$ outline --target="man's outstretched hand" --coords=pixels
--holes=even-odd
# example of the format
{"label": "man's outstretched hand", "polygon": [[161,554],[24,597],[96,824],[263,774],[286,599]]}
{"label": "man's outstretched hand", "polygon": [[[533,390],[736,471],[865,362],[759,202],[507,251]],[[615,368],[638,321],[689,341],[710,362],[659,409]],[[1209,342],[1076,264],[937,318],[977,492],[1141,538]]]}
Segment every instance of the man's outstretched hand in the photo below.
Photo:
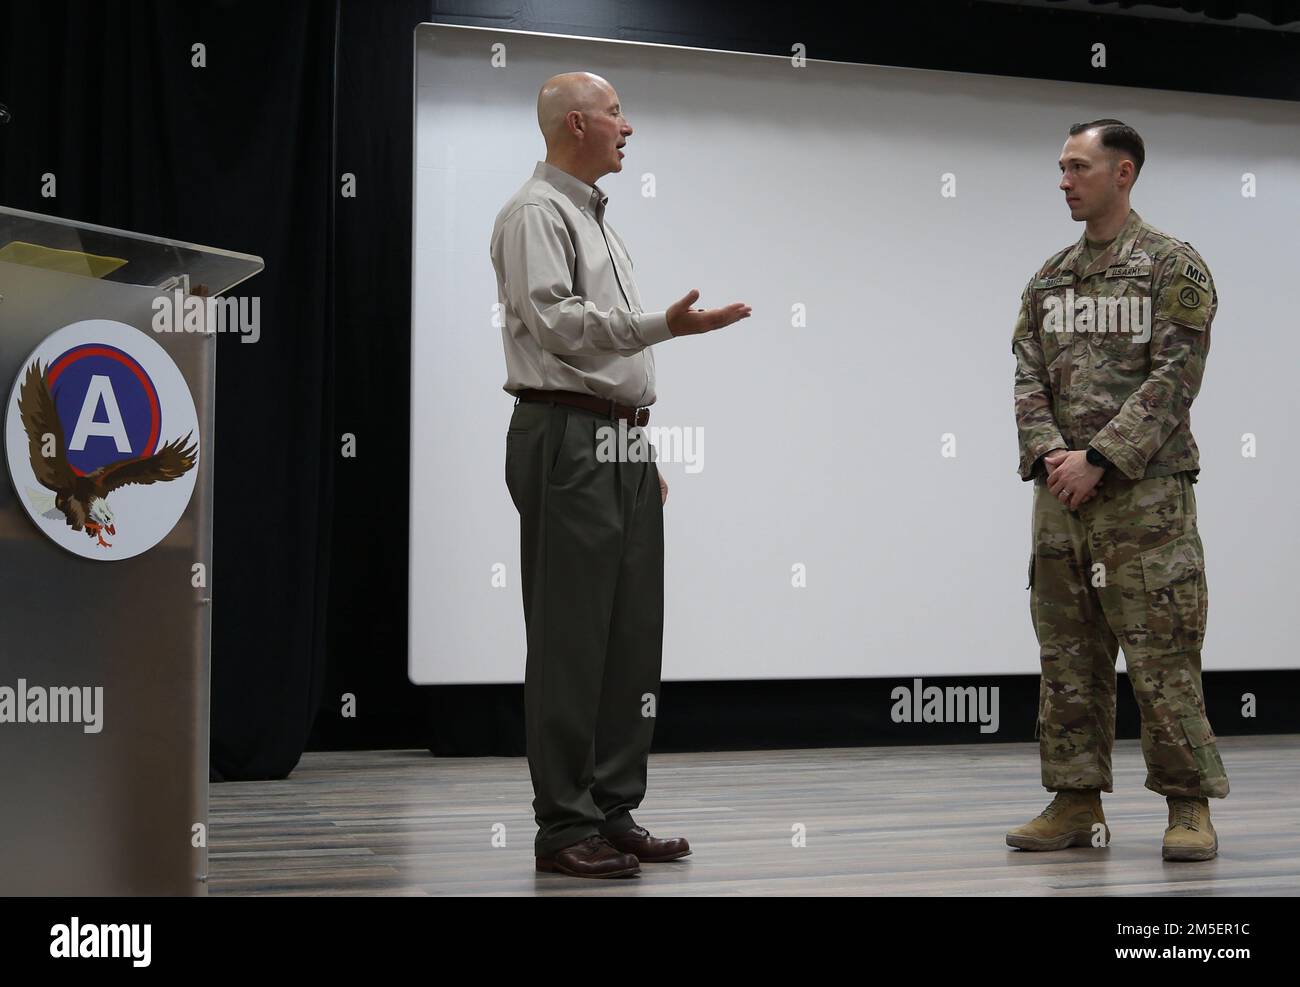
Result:
{"label": "man's outstretched hand", "polygon": [[668,326],[673,336],[702,333],[721,328],[748,317],[751,313],[750,306],[737,302],[722,308],[707,310],[689,307],[699,298],[699,291],[693,288],[687,295],[668,307],[666,314]]}

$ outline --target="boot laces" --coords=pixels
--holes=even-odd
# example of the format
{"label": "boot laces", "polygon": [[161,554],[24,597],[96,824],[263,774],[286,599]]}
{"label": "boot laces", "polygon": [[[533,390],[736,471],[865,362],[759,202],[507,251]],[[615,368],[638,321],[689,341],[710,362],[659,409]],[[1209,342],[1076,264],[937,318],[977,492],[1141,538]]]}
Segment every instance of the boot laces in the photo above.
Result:
{"label": "boot laces", "polygon": [[1041,812],[1039,817],[1049,821],[1053,820],[1064,808],[1066,801],[1064,793],[1058,792],[1051,803]]}
{"label": "boot laces", "polygon": [[1195,801],[1179,799],[1174,804],[1174,825],[1184,827],[1193,831],[1200,832],[1197,823],[1198,815],[1197,811],[1198,807]]}

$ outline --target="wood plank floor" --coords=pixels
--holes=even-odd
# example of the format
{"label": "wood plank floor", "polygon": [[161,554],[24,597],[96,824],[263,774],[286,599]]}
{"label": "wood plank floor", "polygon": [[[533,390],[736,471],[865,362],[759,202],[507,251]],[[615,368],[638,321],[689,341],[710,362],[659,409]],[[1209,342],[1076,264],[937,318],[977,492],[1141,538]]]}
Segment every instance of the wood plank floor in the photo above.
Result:
{"label": "wood plank floor", "polygon": [[[212,895],[1287,895],[1300,894],[1300,735],[1219,740],[1233,789],[1229,799],[1210,801],[1221,850],[1216,861],[1168,865],[1159,858],[1166,802],[1142,787],[1145,773],[1137,741],[1121,741],[1115,751],[1115,794],[1103,797],[1112,847],[1031,855],[1006,848],[1004,830],[1032,818],[1050,800],[1039,785],[1035,744],[871,748],[655,755],[651,760],[649,794],[636,819],[656,834],[688,836],[695,854],[679,862],[644,866],[641,878],[612,881],[581,880],[533,871],[531,789],[524,758],[439,759],[421,751],[309,753],[284,782],[223,783],[211,786],[209,888]],[[794,825],[806,827],[807,846],[791,846]],[[507,845],[493,847],[494,827]]]}

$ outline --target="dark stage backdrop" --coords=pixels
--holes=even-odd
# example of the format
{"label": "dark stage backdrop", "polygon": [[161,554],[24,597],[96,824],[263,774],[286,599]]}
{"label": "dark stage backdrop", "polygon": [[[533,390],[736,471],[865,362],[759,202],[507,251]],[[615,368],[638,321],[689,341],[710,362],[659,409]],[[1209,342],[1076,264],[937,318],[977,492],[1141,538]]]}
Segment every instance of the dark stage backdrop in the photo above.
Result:
{"label": "dark stage backdrop", "polygon": [[[773,5],[652,0],[527,2],[265,2],[218,0],[201,3],[0,1],[0,97],[13,119],[0,127],[0,202],[19,208],[259,254],[267,270],[237,290],[261,298],[261,340],[252,346],[227,335],[218,339],[212,775],[226,780],[284,777],[306,749],[426,746],[437,753],[521,753],[523,732],[520,687],[414,687],[406,678],[406,562],[413,28],[430,21],[788,55],[796,40],[815,58],[1095,82],[1085,62],[1060,56],[1081,37],[1107,41],[1110,84],[1300,100],[1300,35],[1121,16],[1060,10],[995,3]],[[848,682],[690,683],[665,686],[656,740],[659,750],[985,739],[956,724],[900,733],[888,717],[890,680]],[[1212,715],[1245,691],[1269,690],[1255,732],[1293,731],[1279,705],[1295,708],[1297,673],[1210,673],[1205,677]],[[1003,687],[1003,707],[1028,710],[1026,722],[1004,724],[999,740],[1030,738],[1037,679],[1027,676],[974,683]],[[1295,2],[1222,2],[1203,5],[1216,18],[1249,9],[1280,23],[1298,18]],[[1136,716],[1122,686],[1120,735],[1135,736]],[[57,176],[57,198],[40,195],[46,172]],[[343,175],[355,176],[355,198],[340,195]],[[205,45],[206,67],[191,65],[195,44]],[[355,436],[355,458],[341,456],[344,435]]]}
{"label": "dark stage backdrop", "polygon": [[[32,1],[0,4],[0,98],[13,118],[0,128],[0,201],[8,206],[262,255],[267,270],[236,290],[260,297],[261,339],[246,345],[233,335],[218,336],[214,557],[209,565],[213,600],[212,777],[247,778],[283,777],[295,766],[312,728],[324,678],[335,468],[335,326],[331,148],[336,10],[332,4]],[[41,196],[43,174],[56,176],[56,198]],[[195,44],[205,45],[206,68],[191,66]]]}

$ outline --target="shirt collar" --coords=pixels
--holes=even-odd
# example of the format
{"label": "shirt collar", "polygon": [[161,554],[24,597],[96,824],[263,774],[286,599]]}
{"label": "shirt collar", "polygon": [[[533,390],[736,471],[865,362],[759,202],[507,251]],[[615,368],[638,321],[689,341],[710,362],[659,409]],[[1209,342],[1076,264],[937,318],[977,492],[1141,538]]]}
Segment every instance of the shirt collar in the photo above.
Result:
{"label": "shirt collar", "polygon": [[587,209],[598,215],[602,214],[609,197],[598,186],[592,185],[544,161],[538,161],[533,177],[543,179],[565,195],[580,209]]}
{"label": "shirt collar", "polygon": [[1111,266],[1124,265],[1128,260],[1134,246],[1143,233],[1146,226],[1137,212],[1130,209],[1126,222],[1112,242],[1085,268],[1081,263],[1081,257],[1087,245],[1086,230],[1062,260],[1061,269],[1071,269],[1080,278],[1089,276],[1093,273]]}

